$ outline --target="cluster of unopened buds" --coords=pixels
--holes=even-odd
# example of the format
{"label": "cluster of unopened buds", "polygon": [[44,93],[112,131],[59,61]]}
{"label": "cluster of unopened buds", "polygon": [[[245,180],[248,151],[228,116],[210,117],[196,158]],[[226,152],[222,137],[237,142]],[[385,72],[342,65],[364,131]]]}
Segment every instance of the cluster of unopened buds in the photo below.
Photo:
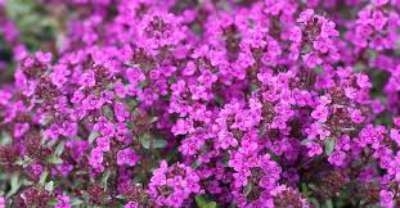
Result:
{"label": "cluster of unopened buds", "polygon": [[5,13],[7,2],[0,1],[0,35],[12,54],[12,59],[0,64],[0,73],[6,73],[2,66],[14,63],[13,79],[0,79],[0,207],[54,207],[59,208],[82,207],[198,207],[203,208],[226,207],[253,208],[364,207],[400,208],[400,0],[124,0],[37,0],[42,8],[64,12],[62,42],[56,51],[33,51],[25,46],[17,25]]}

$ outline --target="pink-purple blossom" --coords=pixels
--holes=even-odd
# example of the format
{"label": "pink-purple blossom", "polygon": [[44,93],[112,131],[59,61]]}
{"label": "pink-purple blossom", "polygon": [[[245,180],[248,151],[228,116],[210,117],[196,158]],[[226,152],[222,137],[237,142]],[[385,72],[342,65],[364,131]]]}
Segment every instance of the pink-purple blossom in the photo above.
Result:
{"label": "pink-purple blossom", "polygon": [[[74,206],[139,208],[144,207],[173,207],[306,208],[321,205],[329,207],[379,207],[392,208],[400,206],[400,31],[400,0],[244,0],[228,1],[208,0],[196,1],[174,0],[44,0],[31,2],[33,16],[14,11],[19,1],[0,1],[0,186],[0,207],[46,207],[69,208]],[[37,24],[22,22],[32,17],[38,18]]]}

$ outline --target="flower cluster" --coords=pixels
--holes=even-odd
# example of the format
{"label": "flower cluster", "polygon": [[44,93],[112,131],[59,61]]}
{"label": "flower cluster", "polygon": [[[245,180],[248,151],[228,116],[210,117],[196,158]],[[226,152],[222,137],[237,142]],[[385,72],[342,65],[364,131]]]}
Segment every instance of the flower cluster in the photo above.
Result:
{"label": "flower cluster", "polygon": [[[0,73],[6,73],[2,66],[12,69],[12,77],[0,78],[0,207],[49,207],[66,208],[83,206],[96,207],[234,207],[252,208],[362,207],[379,206],[389,208],[400,207],[400,0],[394,0],[241,0],[233,1],[211,0],[193,1],[179,0],[40,0],[35,7],[48,12],[55,22],[56,36],[53,40],[53,50],[31,49],[20,29],[8,3],[0,0]],[[3,47],[9,55],[8,59],[2,60]]]}
{"label": "flower cluster", "polygon": [[198,175],[191,168],[181,164],[175,164],[174,166],[168,167],[166,161],[162,161],[158,169],[154,170],[153,175],[149,184],[148,190],[151,197],[155,200],[155,204],[161,207],[163,206],[172,207],[180,207],[184,204],[184,200],[187,200],[192,193],[200,193],[200,187],[199,183],[200,179]]}

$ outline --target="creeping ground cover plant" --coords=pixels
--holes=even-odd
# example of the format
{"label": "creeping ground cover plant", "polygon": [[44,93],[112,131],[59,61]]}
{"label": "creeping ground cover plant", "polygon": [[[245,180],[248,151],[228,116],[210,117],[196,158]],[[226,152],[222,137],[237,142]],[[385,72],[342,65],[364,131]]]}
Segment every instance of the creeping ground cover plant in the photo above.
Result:
{"label": "creeping ground cover plant", "polygon": [[137,208],[334,208],[356,207],[365,208],[400,208],[400,0],[0,0],[0,207],[31,208],[104,208],[108,207]]}

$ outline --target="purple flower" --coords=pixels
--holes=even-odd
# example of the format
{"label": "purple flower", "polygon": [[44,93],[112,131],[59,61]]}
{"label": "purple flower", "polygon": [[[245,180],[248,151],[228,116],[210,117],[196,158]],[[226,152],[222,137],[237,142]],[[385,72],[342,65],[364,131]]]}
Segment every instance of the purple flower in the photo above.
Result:
{"label": "purple flower", "polygon": [[6,206],[6,201],[4,197],[2,196],[0,196],[0,208],[5,208]]}
{"label": "purple flower", "polygon": [[[18,207],[70,207],[80,202],[82,206],[105,207],[191,207],[196,205],[210,207],[311,207],[308,196],[314,196],[319,204],[326,203],[320,199],[334,198],[340,201],[347,195],[356,196],[353,203],[367,206],[398,207],[398,187],[400,183],[400,107],[400,63],[399,56],[400,0],[307,0],[237,0],[233,1],[133,0],[48,0],[36,2],[33,14],[43,10],[52,11],[37,17],[51,20],[49,28],[40,26],[28,31],[17,19],[8,17],[8,8],[0,2],[0,50],[2,74],[0,78],[0,167],[2,174],[0,184],[23,184],[16,193],[8,194],[7,201]],[[43,30],[52,30],[45,38],[41,38]],[[5,206],[5,198],[0,196],[0,208]]]}
{"label": "purple flower", "polygon": [[123,206],[125,207],[123,208],[138,208],[139,207],[138,203],[134,202],[129,202]]}
{"label": "purple flower", "polygon": [[379,194],[380,198],[380,205],[385,208],[393,208],[395,204],[394,199],[393,201],[394,195],[391,191],[385,190],[381,190]]}
{"label": "purple flower", "polygon": [[195,194],[200,193],[200,188],[199,181],[200,179],[194,171],[189,167],[182,164],[175,164],[169,167],[166,161],[162,161],[159,168],[153,171],[153,175],[150,182],[148,190],[149,194],[157,205],[160,206],[181,207],[185,200],[187,200],[191,195]]}
{"label": "purple flower", "polygon": [[123,105],[125,104],[120,103],[116,103],[114,106],[114,110],[115,116],[119,122],[122,122],[126,120],[130,115],[125,106]]}
{"label": "purple flower", "polygon": [[88,71],[82,74],[79,81],[79,84],[84,87],[94,87],[96,83],[95,76],[95,75],[94,71],[90,70],[91,71]]}
{"label": "purple flower", "polygon": [[320,122],[326,122],[329,115],[329,111],[327,107],[323,105],[318,105],[315,109],[311,114],[312,118],[313,118],[319,121]]}
{"label": "purple flower", "polygon": [[55,208],[69,208],[71,207],[70,202],[70,198],[66,195],[61,195],[57,196],[57,205],[56,203]]}
{"label": "purple flower", "polygon": [[134,151],[130,148],[126,148],[122,150],[120,150],[118,151],[117,156],[117,164],[121,166],[125,165],[130,166],[135,166],[139,159],[139,158]]}
{"label": "purple flower", "polygon": [[396,142],[399,147],[400,145],[400,135],[399,130],[395,129],[391,129],[390,132],[390,137]]}
{"label": "purple flower", "polygon": [[308,147],[308,151],[307,153],[309,157],[313,157],[319,155],[321,155],[323,153],[323,149],[322,148],[319,144],[315,143],[310,143],[306,145]]}
{"label": "purple flower", "polygon": [[359,109],[349,109],[350,117],[353,122],[357,124],[358,124],[362,123],[365,119],[365,117],[364,117]]}
{"label": "purple flower", "polygon": [[346,154],[344,152],[340,151],[334,151],[328,158],[329,163],[330,163],[338,167],[342,167],[344,164],[346,158]]}
{"label": "purple flower", "polygon": [[89,156],[89,163],[92,168],[97,172],[102,172],[104,170],[103,161],[103,152],[101,148],[93,148]]}

